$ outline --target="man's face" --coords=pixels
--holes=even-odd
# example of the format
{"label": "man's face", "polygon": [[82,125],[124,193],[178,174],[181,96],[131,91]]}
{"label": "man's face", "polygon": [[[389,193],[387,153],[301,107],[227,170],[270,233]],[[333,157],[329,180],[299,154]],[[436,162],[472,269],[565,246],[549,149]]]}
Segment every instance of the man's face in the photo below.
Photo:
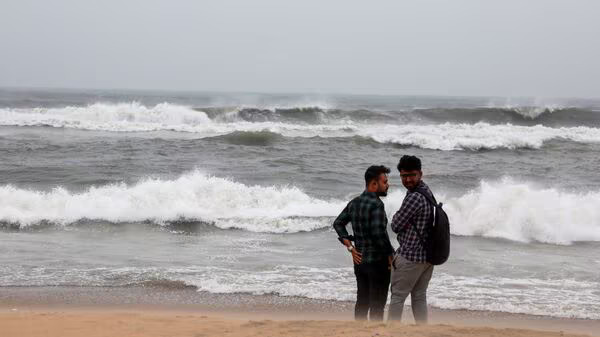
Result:
{"label": "man's face", "polygon": [[382,173],[377,180],[377,187],[376,194],[379,196],[386,196],[389,187],[387,174]]}
{"label": "man's face", "polygon": [[418,170],[411,170],[409,171],[405,170],[401,170],[400,173],[401,180],[404,187],[410,190],[414,189],[419,183],[421,181],[422,175],[422,171]]}

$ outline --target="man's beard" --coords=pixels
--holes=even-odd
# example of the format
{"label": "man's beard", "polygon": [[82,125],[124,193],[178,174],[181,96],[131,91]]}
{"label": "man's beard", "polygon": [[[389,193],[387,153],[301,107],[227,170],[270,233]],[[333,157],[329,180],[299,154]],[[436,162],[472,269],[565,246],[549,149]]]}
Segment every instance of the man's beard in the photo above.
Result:
{"label": "man's beard", "polygon": [[380,197],[383,197],[387,196],[387,191],[379,191],[375,193],[377,194],[376,195]]}
{"label": "man's beard", "polygon": [[418,187],[420,182],[420,181],[417,182],[408,186],[405,184],[403,184],[406,189],[410,191],[412,191]]}

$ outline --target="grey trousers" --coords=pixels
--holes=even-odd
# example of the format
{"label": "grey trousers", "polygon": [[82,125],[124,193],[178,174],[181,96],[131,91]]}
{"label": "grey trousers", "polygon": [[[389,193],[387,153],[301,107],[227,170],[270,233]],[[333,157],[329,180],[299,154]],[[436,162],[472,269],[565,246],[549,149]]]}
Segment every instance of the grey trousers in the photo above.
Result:
{"label": "grey trousers", "polygon": [[416,324],[427,324],[428,316],[426,293],[433,270],[433,265],[426,263],[417,263],[410,261],[398,254],[394,258],[391,280],[391,299],[388,318],[390,320],[400,321],[402,317],[404,303],[409,294],[411,294],[411,306]]}

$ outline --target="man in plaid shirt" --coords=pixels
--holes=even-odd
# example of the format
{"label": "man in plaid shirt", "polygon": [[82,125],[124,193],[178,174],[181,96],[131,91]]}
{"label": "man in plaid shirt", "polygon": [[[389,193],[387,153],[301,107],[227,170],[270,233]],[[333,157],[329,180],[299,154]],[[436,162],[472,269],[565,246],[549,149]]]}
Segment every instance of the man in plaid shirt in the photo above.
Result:
{"label": "man in plaid shirt", "polygon": [[426,324],[428,319],[426,293],[433,270],[433,266],[426,262],[426,251],[423,243],[429,238],[427,228],[432,225],[433,217],[433,208],[427,200],[418,190],[431,196],[433,195],[429,188],[422,180],[421,160],[414,156],[403,156],[400,160],[398,167],[403,184],[408,190],[401,207],[392,218],[391,228],[397,235],[399,246],[394,257],[391,285],[391,298],[389,314],[389,319],[400,321],[402,316],[404,304],[408,294],[411,294],[411,305],[415,321],[419,324]]}
{"label": "man in plaid shirt", "polygon": [[[355,307],[355,319],[359,320],[366,319],[368,314],[371,320],[382,320],[384,308],[387,298],[390,279],[390,266],[394,251],[387,232],[387,219],[383,202],[378,198],[386,195],[389,187],[387,175],[390,171],[386,166],[370,166],[365,173],[366,190],[359,196],[350,201],[334,222],[333,226],[341,241],[352,255],[357,285],[357,299]],[[353,235],[349,235],[346,227],[348,223],[352,223]],[[356,242],[354,247],[351,241]]]}

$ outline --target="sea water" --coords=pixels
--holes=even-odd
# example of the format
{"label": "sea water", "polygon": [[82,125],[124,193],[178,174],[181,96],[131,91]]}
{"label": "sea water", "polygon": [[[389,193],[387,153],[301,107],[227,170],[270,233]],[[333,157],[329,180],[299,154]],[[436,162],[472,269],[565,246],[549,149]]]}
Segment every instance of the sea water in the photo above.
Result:
{"label": "sea water", "polygon": [[391,167],[389,195],[383,199],[390,219],[400,206],[405,193],[394,165],[404,153],[422,158],[424,178],[450,216],[452,237],[451,260],[435,269],[428,294],[429,304],[439,308],[499,311],[563,317],[600,318],[600,100],[479,97],[439,97],[249,94],[0,89],[0,286],[120,286],[181,283],[212,293],[270,294],[334,300],[355,300],[355,281],[349,255],[330,226],[345,204],[364,189],[363,173],[369,165],[380,164]]}

